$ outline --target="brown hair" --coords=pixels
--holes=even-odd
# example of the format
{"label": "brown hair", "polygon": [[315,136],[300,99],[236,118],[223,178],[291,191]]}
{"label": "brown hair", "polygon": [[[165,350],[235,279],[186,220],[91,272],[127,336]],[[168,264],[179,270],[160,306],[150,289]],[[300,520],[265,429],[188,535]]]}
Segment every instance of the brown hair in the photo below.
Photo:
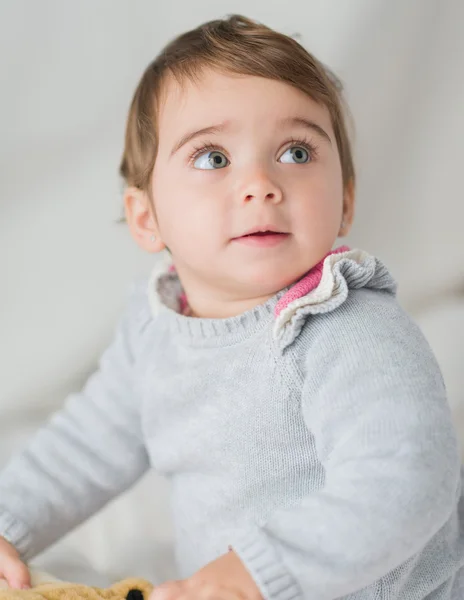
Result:
{"label": "brown hair", "polygon": [[354,180],[355,176],[351,146],[347,130],[345,113],[346,109],[342,95],[342,86],[335,76],[294,39],[239,15],[233,15],[226,19],[211,21],[181,35],[167,45],[145,71],[136,89],[130,108],[126,127],[124,151],[120,167],[120,173],[127,184],[148,191],[157,151],[156,117],[163,83],[166,77],[170,75],[180,82],[186,79],[198,79],[205,68],[243,75],[258,76],[287,83],[302,91],[329,110],[340,157],[344,184]]}

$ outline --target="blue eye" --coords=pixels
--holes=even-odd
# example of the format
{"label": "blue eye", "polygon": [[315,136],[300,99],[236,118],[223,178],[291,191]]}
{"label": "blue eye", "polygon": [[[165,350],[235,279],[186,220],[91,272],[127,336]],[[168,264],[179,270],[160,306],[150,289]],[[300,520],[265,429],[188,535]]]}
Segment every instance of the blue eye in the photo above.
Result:
{"label": "blue eye", "polygon": [[293,146],[285,151],[279,160],[283,163],[290,163],[303,164],[309,162],[310,160],[309,152],[304,148],[300,146]]}
{"label": "blue eye", "polygon": [[198,157],[193,164],[194,168],[206,170],[217,169],[221,169],[228,166],[229,162],[225,155],[221,152],[217,151],[209,151],[211,152],[206,152]]}

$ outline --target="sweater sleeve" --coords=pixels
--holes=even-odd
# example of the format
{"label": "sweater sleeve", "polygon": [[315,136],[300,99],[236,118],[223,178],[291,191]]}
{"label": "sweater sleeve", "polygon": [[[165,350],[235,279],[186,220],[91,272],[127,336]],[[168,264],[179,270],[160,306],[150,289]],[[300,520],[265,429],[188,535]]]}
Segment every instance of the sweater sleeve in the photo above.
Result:
{"label": "sweater sleeve", "polygon": [[332,600],[349,595],[374,583],[419,552],[446,523],[455,509],[460,489],[460,466],[459,451],[440,371],[428,346],[418,329],[390,296],[376,292],[361,290],[351,293],[345,304],[329,315],[314,318],[302,332],[306,349],[301,409],[307,426],[313,434],[318,457],[325,470],[325,480],[319,489],[296,506],[275,511],[262,528],[251,529],[234,547],[260,587],[265,598],[282,599]]}
{"label": "sweater sleeve", "polygon": [[136,482],[148,468],[149,463],[142,436],[139,400],[134,388],[135,353],[141,333],[148,320],[148,311],[144,306],[139,294],[133,293],[128,308],[117,329],[113,341],[102,357],[97,371],[89,379],[81,393],[70,395],[63,409],[53,416],[47,425],[37,432],[23,451],[12,459],[0,476],[0,534],[14,545],[25,560],[29,560],[96,512],[112,499]]}

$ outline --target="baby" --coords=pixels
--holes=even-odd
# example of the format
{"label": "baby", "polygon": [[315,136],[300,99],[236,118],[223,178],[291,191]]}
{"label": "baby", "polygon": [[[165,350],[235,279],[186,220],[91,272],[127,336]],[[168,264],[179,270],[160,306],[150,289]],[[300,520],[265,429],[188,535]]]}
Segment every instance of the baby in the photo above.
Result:
{"label": "baby", "polygon": [[134,239],[148,253],[170,250],[172,268],[154,272],[148,283],[134,285],[126,312],[98,370],[6,468],[0,478],[0,574],[14,587],[28,586],[27,561],[89,517],[137,481],[151,467],[171,480],[179,578],[154,591],[152,600],[299,600],[462,600],[464,596],[464,519],[459,452],[439,368],[423,336],[395,300],[395,283],[383,263],[364,251],[334,246],[351,228],[355,197],[355,174],[340,86],[333,76],[296,41],[241,16],[205,23],[171,42],[146,70],[136,90],[129,112],[121,171],[126,184],[124,200],[127,224]]}

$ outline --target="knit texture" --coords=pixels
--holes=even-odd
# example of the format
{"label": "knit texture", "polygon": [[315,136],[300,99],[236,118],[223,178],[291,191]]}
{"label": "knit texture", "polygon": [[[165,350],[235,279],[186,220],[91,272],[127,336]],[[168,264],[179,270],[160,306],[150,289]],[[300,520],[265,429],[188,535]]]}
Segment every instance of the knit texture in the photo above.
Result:
{"label": "knit texture", "polygon": [[[0,580],[0,600],[148,600],[153,589],[153,586],[149,582],[139,578],[127,579],[121,581],[108,588],[100,588],[54,580],[47,580],[46,582],[37,584],[34,581],[34,574],[32,574],[32,588],[26,590],[11,589],[6,585],[2,587]],[[46,573],[42,578],[47,579]]]}
{"label": "knit texture", "polygon": [[265,303],[239,316],[226,319],[198,319],[182,315],[182,289],[174,271],[154,274],[148,286],[136,286],[114,340],[82,392],[69,397],[65,405],[33,439],[21,455],[13,459],[0,478],[0,533],[12,541],[26,559],[35,555],[131,486],[150,466],[171,480],[178,577],[186,577],[233,547],[251,573],[265,598],[276,600],[463,600],[464,518],[459,451],[440,371],[423,335],[395,301],[395,283],[382,263],[365,252],[344,250],[326,257],[314,286],[301,293],[285,289]]}

